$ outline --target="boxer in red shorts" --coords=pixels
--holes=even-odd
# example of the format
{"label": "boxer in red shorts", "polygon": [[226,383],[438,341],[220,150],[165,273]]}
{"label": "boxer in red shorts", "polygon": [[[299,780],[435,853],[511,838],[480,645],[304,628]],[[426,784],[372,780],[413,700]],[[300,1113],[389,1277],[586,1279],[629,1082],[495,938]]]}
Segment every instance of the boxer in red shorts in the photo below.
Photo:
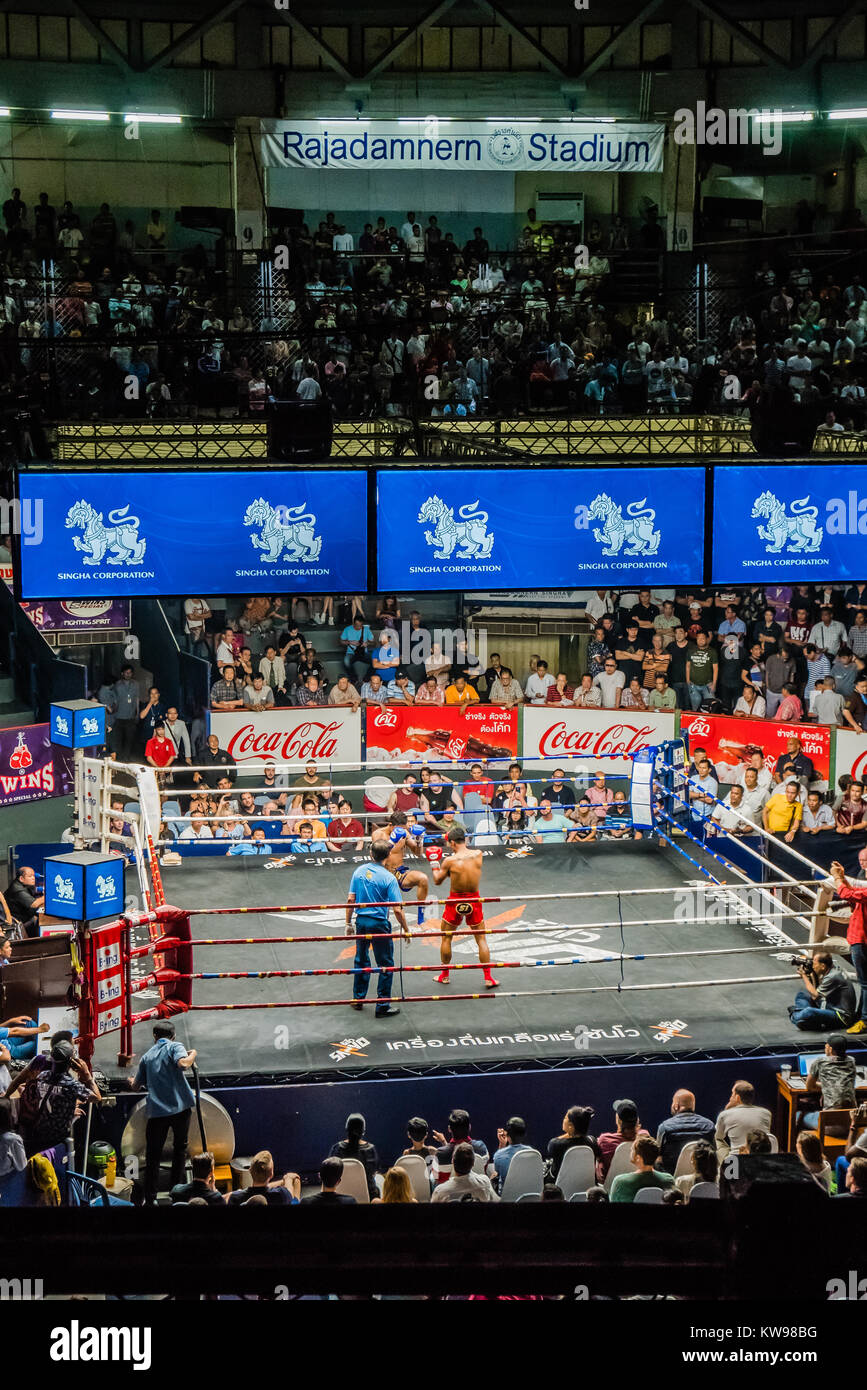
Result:
{"label": "boxer in red shorts", "polygon": [[443,971],[435,978],[438,984],[448,984],[452,950],[452,935],[455,930],[470,928],[475,936],[486,987],[493,988],[498,985],[490,970],[490,953],[485,934],[483,908],[478,896],[482,867],[481,851],[469,849],[466,844],[466,832],[462,826],[454,825],[448,832],[447,841],[450,852],[445,855],[437,848],[426,852],[432,864],[433,881],[438,885],[450,878],[450,893],[443,912],[440,952]]}

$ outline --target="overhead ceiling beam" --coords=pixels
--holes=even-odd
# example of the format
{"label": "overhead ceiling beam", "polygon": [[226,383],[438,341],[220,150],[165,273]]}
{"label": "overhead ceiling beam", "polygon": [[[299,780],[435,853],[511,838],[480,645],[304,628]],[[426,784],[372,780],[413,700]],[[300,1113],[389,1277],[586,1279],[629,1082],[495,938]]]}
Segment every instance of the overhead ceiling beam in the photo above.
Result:
{"label": "overhead ceiling beam", "polygon": [[142,71],[148,73],[164,66],[187,47],[199,39],[216,25],[227,18],[244,4],[247,0],[226,0],[226,2],[201,20],[179,38],[168,45],[143,66]]}
{"label": "overhead ceiling beam", "polygon": [[706,0],[688,0],[688,3],[707,19],[724,29],[733,38],[743,44],[770,66],[786,71],[790,71],[790,65],[774,51]]}
{"label": "overhead ceiling beam", "polygon": [[637,14],[619,29],[573,77],[577,79],[585,79],[591,76],[605,64],[626,37],[637,29],[657,11],[666,0],[647,0],[647,2]]}
{"label": "overhead ceiling beam", "polygon": [[405,50],[414,45],[421,35],[454,8],[458,0],[440,0],[410,28],[384,50],[378,59],[361,76],[360,81],[370,81],[390,66]]}
{"label": "overhead ceiling beam", "polygon": [[118,45],[104,31],[101,27],[84,9],[79,0],[70,0],[72,10],[75,16],[90,35],[127,77],[134,76],[135,69]]}
{"label": "overhead ceiling beam", "polygon": [[855,0],[838,16],[821,37],[808,52],[795,71],[801,73],[811,70],[837,38],[848,26],[852,20],[867,9],[867,0]]}
{"label": "overhead ceiling beam", "polygon": [[289,10],[273,6],[272,0],[263,0],[263,5],[269,15],[274,15],[289,28],[303,37],[312,47],[325,64],[333,70],[347,83],[356,79],[333,49],[313,32],[309,27]]}
{"label": "overhead ceiling beam", "polygon": [[565,78],[572,76],[567,67],[563,66],[551,53],[522,27],[510,18],[498,5],[488,0],[475,0],[475,7],[491,18],[492,22],[511,36],[519,40],[531,48],[539,58],[542,64],[547,70],[560,77]]}

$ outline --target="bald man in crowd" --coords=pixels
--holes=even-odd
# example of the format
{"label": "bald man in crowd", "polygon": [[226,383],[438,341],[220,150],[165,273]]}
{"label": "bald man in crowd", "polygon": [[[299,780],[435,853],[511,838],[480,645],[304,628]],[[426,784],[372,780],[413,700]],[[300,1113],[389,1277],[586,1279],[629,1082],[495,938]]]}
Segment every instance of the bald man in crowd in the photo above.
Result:
{"label": "bald man in crowd", "polygon": [[661,1152],[661,1167],[666,1171],[673,1174],[681,1151],[687,1143],[702,1140],[714,1144],[715,1122],[695,1112],[696,1099],[693,1093],[682,1088],[674,1092],[670,1117],[663,1121],[659,1127],[657,1137]]}

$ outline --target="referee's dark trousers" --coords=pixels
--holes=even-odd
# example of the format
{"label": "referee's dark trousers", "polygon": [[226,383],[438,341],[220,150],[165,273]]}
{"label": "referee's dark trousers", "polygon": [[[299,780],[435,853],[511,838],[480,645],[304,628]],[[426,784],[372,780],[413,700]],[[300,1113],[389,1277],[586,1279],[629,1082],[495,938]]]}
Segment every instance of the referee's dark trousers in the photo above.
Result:
{"label": "referee's dark trousers", "polygon": [[[354,965],[356,972],[353,978],[353,995],[356,1002],[367,998],[372,970],[370,968],[370,953],[371,947],[378,972],[377,987],[377,1013],[389,1007],[392,990],[394,955],[394,944],[389,923],[357,921],[356,926],[357,939]],[[372,935],[370,941],[363,938],[368,934]]]}

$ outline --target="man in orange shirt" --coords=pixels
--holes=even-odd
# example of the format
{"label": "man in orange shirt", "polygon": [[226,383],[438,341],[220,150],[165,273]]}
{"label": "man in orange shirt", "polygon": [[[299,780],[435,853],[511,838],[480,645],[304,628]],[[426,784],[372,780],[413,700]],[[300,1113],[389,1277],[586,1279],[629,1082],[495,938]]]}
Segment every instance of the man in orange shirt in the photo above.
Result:
{"label": "man in orange shirt", "polygon": [[479,701],[479,696],[475,689],[469,684],[464,676],[460,675],[456,677],[453,683],[447,687],[445,694],[445,704],[451,704],[462,705]]}

